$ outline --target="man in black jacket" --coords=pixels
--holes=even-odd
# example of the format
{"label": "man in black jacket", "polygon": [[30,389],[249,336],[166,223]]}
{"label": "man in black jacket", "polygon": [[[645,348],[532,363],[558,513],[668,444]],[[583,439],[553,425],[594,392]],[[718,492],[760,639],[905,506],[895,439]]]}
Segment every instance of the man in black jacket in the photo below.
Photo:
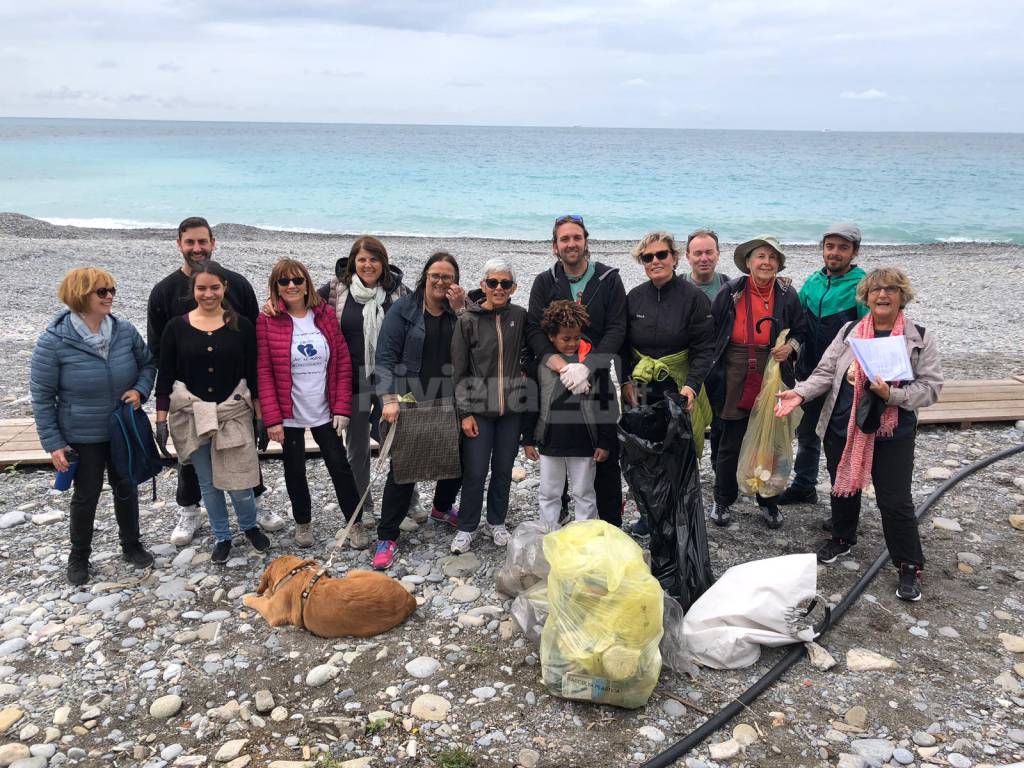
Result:
{"label": "man in black jacket", "polygon": [[[588,245],[589,234],[580,215],[566,215],[555,219],[552,236],[552,247],[557,263],[535,277],[529,301],[527,337],[530,348],[539,361],[549,354],[546,365],[559,375],[566,388],[578,395],[592,388],[597,395],[599,419],[615,424],[619,415],[617,397],[610,373],[614,365],[619,381],[623,379],[619,353],[626,335],[626,294],[617,269],[591,260]],[[584,362],[568,363],[559,355],[540,325],[545,308],[553,301],[566,299],[578,302],[586,307],[591,322],[584,336],[592,347]],[[617,442],[607,460],[597,465],[595,488],[600,519],[621,527],[623,501]]]}
{"label": "man in black jacket", "polygon": [[[197,307],[190,285],[193,267],[210,259],[216,245],[212,230],[207,220],[201,217],[188,217],[179,224],[176,245],[185,263],[154,286],[150,295],[147,308],[147,343],[155,359],[159,362],[161,337],[168,322],[173,318],[189,312]],[[189,543],[204,517],[197,508],[202,496],[194,468],[190,465],[180,465],[175,499],[180,508],[179,519],[171,537],[171,543],[181,547]],[[236,311],[255,325],[260,310],[255,293],[247,278],[235,272],[226,269],[228,276],[227,299]],[[258,523],[267,530],[274,531],[284,527],[285,521],[272,511],[259,510]],[[162,449],[166,444],[166,435],[162,435],[158,425],[158,441]],[[263,490],[262,482],[256,492],[259,496]]]}

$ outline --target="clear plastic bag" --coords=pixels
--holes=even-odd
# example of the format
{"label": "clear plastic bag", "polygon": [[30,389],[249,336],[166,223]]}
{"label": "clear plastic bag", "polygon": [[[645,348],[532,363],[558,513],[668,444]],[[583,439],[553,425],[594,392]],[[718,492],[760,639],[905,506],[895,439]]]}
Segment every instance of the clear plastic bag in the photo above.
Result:
{"label": "clear plastic bag", "polygon": [[528,640],[536,646],[540,643],[542,631],[548,615],[547,585],[546,581],[540,581],[519,594],[513,602],[511,608],[512,616]]}
{"label": "clear plastic bag", "polygon": [[[776,395],[784,389],[780,364],[770,356],[765,368],[762,386],[751,412],[740,450],[737,468],[737,479],[740,492],[749,495],[759,494],[763,497],[774,497],[786,488],[793,466],[793,441],[797,427],[802,417],[802,409],[796,408],[788,416],[779,418],[775,415]],[[785,344],[789,329],[780,332],[775,348]]]}
{"label": "clear plastic bag", "polygon": [[539,582],[546,582],[549,567],[544,554],[543,541],[546,531],[541,522],[530,520],[522,523],[516,527],[507,546],[505,563],[498,573],[496,580],[498,590],[507,595],[515,597]]}
{"label": "clear plastic bag", "polygon": [[663,632],[664,591],[645,563],[640,547],[623,531],[599,520],[575,522],[544,538],[544,551],[551,569],[546,587],[550,611],[541,636],[541,658],[543,679],[550,692],[562,697],[630,708],[644,707],[657,683],[662,665],[659,645]]}
{"label": "clear plastic bag", "polygon": [[682,606],[666,592],[664,603],[664,616],[663,620],[664,632],[659,647],[664,665],[679,674],[697,675],[699,669],[695,663],[692,655],[689,650],[684,630],[684,612]]}

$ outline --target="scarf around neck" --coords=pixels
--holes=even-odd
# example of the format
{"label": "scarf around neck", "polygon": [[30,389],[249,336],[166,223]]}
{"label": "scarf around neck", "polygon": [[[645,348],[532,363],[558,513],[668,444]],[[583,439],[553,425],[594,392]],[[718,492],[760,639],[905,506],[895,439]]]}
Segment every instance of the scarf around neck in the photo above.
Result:
{"label": "scarf around neck", "polygon": [[[866,434],[858,428],[856,421],[859,402],[864,395],[867,384],[867,377],[859,363],[854,359],[855,380],[853,385],[854,397],[848,424],[846,444],[838,466],[832,494],[836,496],[851,496],[861,491],[870,482],[874,447],[876,436],[888,437],[893,434],[898,420],[897,407],[890,405],[883,410],[880,426],[876,433]],[[852,333],[853,337],[865,339],[876,338],[871,314],[858,321]],[[903,336],[905,327],[904,313],[900,310],[890,336]],[[890,385],[899,386],[898,382]]]}
{"label": "scarf around neck", "polygon": [[92,333],[82,316],[77,313],[71,312],[70,319],[73,327],[85,343],[93,347],[104,360],[108,358],[110,343],[112,335],[112,321],[109,315],[102,318],[98,332]]}
{"label": "scarf around neck", "polygon": [[366,377],[370,375],[374,369],[376,344],[383,318],[383,306],[387,295],[380,282],[373,288],[367,288],[357,274],[353,274],[349,288],[350,296],[363,307],[364,364]]}

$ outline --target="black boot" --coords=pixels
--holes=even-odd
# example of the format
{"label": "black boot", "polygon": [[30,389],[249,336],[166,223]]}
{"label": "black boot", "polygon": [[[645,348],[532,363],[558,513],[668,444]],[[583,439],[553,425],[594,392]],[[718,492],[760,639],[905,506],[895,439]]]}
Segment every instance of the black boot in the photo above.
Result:
{"label": "black boot", "polygon": [[79,586],[85,584],[88,580],[89,551],[73,550],[68,557],[67,572],[67,579],[68,583],[75,586]]}
{"label": "black boot", "polygon": [[123,560],[131,563],[135,568],[140,569],[151,567],[154,563],[153,555],[147,551],[139,540],[134,542],[121,542]]}

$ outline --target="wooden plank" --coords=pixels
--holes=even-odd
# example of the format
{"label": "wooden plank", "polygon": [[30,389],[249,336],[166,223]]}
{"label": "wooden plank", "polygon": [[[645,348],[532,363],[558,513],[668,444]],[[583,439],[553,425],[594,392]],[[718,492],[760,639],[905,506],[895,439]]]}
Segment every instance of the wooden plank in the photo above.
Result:
{"label": "wooden plank", "polygon": [[1020,375],[1016,375],[1012,377],[1014,380],[1024,384],[1024,374]]}
{"label": "wooden plank", "polygon": [[921,410],[921,412],[940,412],[952,414],[979,413],[999,413],[1003,414],[1024,413],[1024,403],[939,403]]}
{"label": "wooden plank", "polygon": [[970,391],[964,390],[949,392],[943,391],[938,399],[938,403],[951,402],[1005,402],[1024,401],[1024,386],[1004,393],[987,390]]}

